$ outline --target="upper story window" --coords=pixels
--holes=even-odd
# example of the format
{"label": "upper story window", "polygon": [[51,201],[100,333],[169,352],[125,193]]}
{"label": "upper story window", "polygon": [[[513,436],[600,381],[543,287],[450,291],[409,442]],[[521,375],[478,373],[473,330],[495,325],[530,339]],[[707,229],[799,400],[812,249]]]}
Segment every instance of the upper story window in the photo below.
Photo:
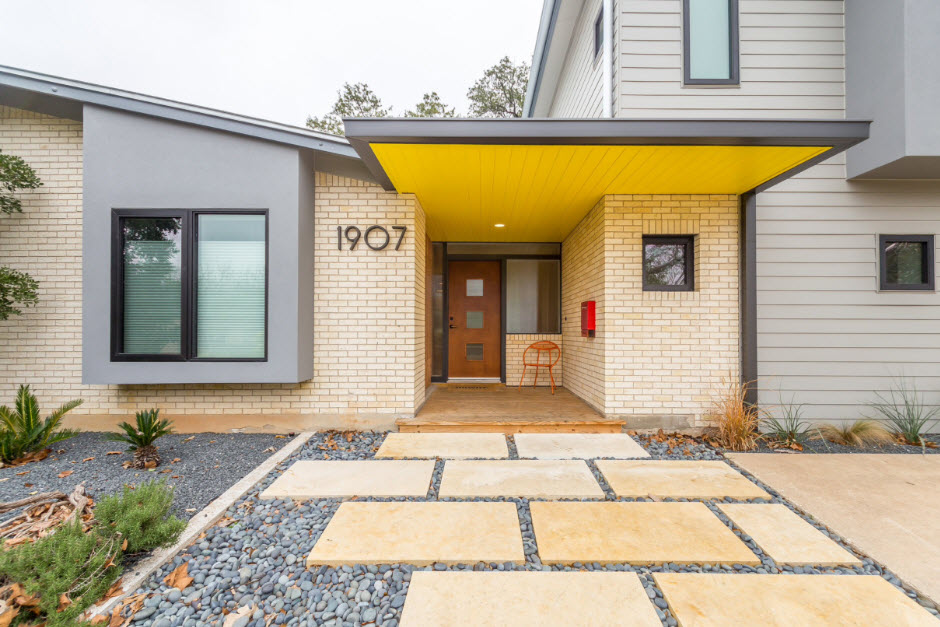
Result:
{"label": "upper story window", "polygon": [[112,361],[266,360],[267,217],[265,211],[135,210],[117,210],[113,212],[112,257]]}
{"label": "upper story window", "polygon": [[602,7],[594,23],[594,56],[597,57],[601,50],[603,43],[603,34],[604,36],[603,27],[603,7]]}
{"label": "upper story window", "polygon": [[934,235],[880,235],[879,240],[880,262],[880,290],[935,290]]}
{"label": "upper story window", "polygon": [[739,73],[738,0],[683,0],[683,25],[684,83],[688,85],[729,84],[736,84],[740,82]]}

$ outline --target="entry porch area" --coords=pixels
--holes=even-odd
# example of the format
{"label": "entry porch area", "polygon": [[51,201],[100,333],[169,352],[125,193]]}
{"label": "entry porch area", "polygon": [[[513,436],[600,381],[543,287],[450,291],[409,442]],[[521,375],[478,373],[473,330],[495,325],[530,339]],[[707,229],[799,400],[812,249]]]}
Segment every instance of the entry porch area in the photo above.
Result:
{"label": "entry porch area", "polygon": [[403,418],[396,421],[401,432],[476,432],[513,433],[568,432],[593,433],[620,433],[625,423],[624,419],[604,417],[579,398],[563,387],[556,388],[554,395],[548,387],[519,387],[512,385],[472,383],[432,384],[426,401],[415,417]]}

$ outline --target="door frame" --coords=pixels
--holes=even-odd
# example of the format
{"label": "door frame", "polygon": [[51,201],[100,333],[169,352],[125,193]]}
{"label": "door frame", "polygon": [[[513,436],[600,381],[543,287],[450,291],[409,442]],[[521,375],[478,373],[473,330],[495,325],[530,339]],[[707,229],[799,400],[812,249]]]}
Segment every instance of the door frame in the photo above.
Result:
{"label": "door frame", "polygon": [[[506,287],[507,259],[542,259],[561,260],[561,255],[490,254],[452,255],[448,253],[448,242],[441,242],[443,246],[443,266],[442,271],[443,301],[443,354],[442,375],[438,377],[432,377],[432,382],[439,383],[447,383],[449,372],[449,261],[500,261],[500,382],[506,384]],[[467,242],[449,242],[453,243],[469,243]]]}

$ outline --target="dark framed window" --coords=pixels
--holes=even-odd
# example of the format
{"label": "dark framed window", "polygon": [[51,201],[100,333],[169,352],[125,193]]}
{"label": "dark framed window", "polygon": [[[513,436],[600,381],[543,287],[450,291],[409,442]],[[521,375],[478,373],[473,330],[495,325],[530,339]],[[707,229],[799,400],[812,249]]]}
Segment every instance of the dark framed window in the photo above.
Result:
{"label": "dark framed window", "polygon": [[268,255],[267,210],[113,210],[112,216],[111,361],[265,361],[267,357],[267,259]]}
{"label": "dark framed window", "polygon": [[738,8],[738,0],[683,0],[683,77],[685,85],[734,85],[740,83]]}
{"label": "dark framed window", "polygon": [[597,57],[601,50],[603,43],[603,38],[604,34],[603,29],[603,7],[602,7],[594,23],[594,56]]}
{"label": "dark framed window", "polygon": [[559,259],[511,259],[505,259],[506,332],[510,334],[561,334],[561,264]]}
{"label": "dark framed window", "polygon": [[933,291],[935,287],[934,235],[879,235],[880,290],[926,290]]}
{"label": "dark framed window", "polygon": [[648,291],[694,291],[694,236],[688,236],[646,236],[642,237],[643,259],[642,271],[643,275],[643,290]]}

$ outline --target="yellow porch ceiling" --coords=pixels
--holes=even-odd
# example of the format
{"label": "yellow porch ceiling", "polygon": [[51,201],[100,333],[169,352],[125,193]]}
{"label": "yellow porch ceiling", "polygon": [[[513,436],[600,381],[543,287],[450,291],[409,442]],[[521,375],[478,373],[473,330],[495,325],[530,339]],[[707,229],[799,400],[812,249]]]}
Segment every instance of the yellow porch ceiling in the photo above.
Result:
{"label": "yellow porch ceiling", "polygon": [[[437,241],[561,241],[604,194],[741,194],[828,150],[829,146],[617,145],[509,145],[372,143],[371,148],[398,192],[416,194],[426,212],[429,237]],[[492,226],[498,223],[506,224],[505,229]]]}

